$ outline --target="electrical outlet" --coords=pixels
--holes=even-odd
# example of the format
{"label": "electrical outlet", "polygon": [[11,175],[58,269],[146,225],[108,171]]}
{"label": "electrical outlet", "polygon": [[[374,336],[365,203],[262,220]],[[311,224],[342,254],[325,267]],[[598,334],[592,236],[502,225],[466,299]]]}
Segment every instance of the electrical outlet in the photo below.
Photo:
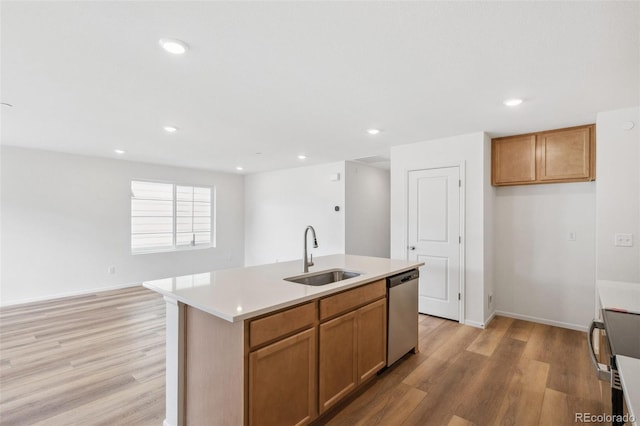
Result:
{"label": "electrical outlet", "polygon": [[615,246],[618,247],[632,247],[633,245],[633,234],[617,233],[615,235]]}
{"label": "electrical outlet", "polygon": [[116,269],[115,266],[109,266],[108,269],[108,273],[112,275],[116,273]]}
{"label": "electrical outlet", "polygon": [[493,295],[492,293],[488,295],[488,307],[491,307],[493,303]]}
{"label": "electrical outlet", "polygon": [[568,240],[571,241],[576,241],[576,233],[572,231],[568,233]]}

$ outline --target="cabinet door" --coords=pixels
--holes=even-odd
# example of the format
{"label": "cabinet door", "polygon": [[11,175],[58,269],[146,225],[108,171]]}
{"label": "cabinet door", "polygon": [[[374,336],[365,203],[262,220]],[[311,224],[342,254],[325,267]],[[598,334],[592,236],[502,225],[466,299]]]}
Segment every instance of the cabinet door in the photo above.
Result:
{"label": "cabinet door", "polygon": [[353,311],[320,325],[319,338],[319,408],[321,414],[356,387],[358,382],[357,361],[357,311]]}
{"label": "cabinet door", "polygon": [[386,365],[386,322],[387,308],[386,299],[382,299],[378,301],[365,306],[361,308],[357,311],[358,323],[357,321],[358,343],[358,373],[360,382],[365,380],[373,376],[382,368]]}
{"label": "cabinet door", "polygon": [[573,180],[588,180],[591,175],[591,150],[592,146],[591,137],[591,126],[579,128],[543,133],[538,136],[538,141],[540,153],[539,167],[538,172],[540,181]]}
{"label": "cabinet door", "polygon": [[519,136],[495,139],[492,140],[492,183],[495,185],[504,185],[535,182],[536,178],[536,135],[525,135]]}
{"label": "cabinet door", "polygon": [[[316,329],[313,328],[272,344],[249,354],[249,425],[290,425],[305,424],[312,420],[316,415]],[[219,384],[224,387],[224,382]]]}

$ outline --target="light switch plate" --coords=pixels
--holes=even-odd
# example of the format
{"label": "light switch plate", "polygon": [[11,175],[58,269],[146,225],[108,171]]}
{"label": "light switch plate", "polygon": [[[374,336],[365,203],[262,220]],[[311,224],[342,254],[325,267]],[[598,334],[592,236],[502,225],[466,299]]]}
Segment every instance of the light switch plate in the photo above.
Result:
{"label": "light switch plate", "polygon": [[615,235],[615,246],[620,247],[632,247],[633,245],[633,234],[617,233]]}

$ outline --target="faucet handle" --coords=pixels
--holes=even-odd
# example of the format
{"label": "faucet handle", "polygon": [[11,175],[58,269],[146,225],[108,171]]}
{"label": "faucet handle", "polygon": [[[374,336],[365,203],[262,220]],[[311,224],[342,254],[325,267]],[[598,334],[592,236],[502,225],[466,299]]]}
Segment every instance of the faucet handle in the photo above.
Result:
{"label": "faucet handle", "polygon": [[308,262],[308,266],[314,266],[313,258],[313,254],[311,252],[310,257],[310,261]]}

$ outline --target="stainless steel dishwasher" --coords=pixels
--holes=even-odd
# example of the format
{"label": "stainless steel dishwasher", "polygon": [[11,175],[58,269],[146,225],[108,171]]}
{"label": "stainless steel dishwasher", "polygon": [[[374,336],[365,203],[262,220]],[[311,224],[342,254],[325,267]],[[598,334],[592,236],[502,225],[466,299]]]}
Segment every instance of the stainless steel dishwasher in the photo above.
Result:
{"label": "stainless steel dishwasher", "polygon": [[387,349],[387,366],[391,365],[411,350],[417,349],[418,343],[418,287],[419,271],[416,269],[402,273],[387,278],[388,296],[388,326]]}

